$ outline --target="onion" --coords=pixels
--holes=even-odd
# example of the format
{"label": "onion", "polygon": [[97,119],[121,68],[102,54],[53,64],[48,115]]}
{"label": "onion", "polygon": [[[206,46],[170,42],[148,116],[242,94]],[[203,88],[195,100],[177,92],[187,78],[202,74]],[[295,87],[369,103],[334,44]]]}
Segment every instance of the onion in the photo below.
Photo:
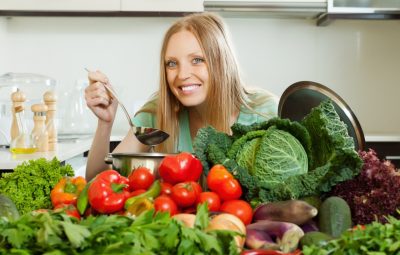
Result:
{"label": "onion", "polygon": [[177,220],[181,222],[186,226],[190,228],[193,228],[195,223],[196,215],[192,214],[184,213],[180,213],[182,214],[176,214],[172,216],[172,218]]}
{"label": "onion", "polygon": [[[225,213],[218,215],[211,219],[210,223],[206,229],[206,231],[215,230],[229,230],[237,232],[244,235],[246,234],[246,228],[245,226],[239,218],[233,215]],[[234,238],[237,245],[240,250],[244,245],[245,240],[245,236],[235,236]]]}

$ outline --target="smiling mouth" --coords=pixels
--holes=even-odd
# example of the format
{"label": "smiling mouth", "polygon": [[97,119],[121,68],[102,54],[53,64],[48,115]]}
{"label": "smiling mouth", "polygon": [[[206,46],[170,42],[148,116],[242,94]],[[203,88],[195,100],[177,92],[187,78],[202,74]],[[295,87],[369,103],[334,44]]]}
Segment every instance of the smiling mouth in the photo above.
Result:
{"label": "smiling mouth", "polygon": [[180,86],[179,89],[185,92],[192,91],[200,87],[202,85],[198,84],[190,84],[192,85],[188,85]]}

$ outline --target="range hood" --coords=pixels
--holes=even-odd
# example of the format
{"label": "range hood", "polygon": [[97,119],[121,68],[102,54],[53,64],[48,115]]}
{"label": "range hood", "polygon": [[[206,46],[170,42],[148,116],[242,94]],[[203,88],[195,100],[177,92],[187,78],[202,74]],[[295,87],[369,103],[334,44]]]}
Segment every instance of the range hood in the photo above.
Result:
{"label": "range hood", "polygon": [[226,16],[233,16],[241,15],[254,17],[255,15],[283,17],[285,18],[298,17],[317,19],[317,25],[327,25],[331,20],[338,19],[400,19],[400,0],[204,0],[204,10],[218,12]]}
{"label": "range hood", "polygon": [[325,25],[329,23],[333,19],[400,19],[400,0],[327,0],[327,12],[319,16],[317,21],[317,25]]}
{"label": "range hood", "polygon": [[226,16],[249,15],[253,16],[258,15],[273,17],[296,18],[294,17],[315,18],[326,12],[327,8],[326,0],[204,0],[204,10],[207,11],[218,12]]}

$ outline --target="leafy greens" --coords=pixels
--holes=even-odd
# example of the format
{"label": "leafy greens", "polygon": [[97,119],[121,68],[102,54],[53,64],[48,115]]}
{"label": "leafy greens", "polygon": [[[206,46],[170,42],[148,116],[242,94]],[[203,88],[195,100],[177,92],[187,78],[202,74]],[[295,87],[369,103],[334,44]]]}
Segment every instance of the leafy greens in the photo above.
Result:
{"label": "leafy greens", "polygon": [[13,172],[3,174],[0,180],[0,193],[8,196],[15,204],[19,212],[23,214],[34,210],[52,208],[50,197],[51,190],[60,179],[64,176],[73,176],[74,172],[71,166],[69,165],[62,166],[57,158],[48,161],[44,157],[36,160],[29,160],[28,162],[24,162],[16,167]]}
{"label": "leafy greens", "polygon": [[201,205],[197,211],[195,228],[187,227],[182,223],[170,217],[168,213],[155,213],[154,209],[145,212],[136,218],[132,218],[120,215],[106,215],[90,216],[78,222],[63,213],[50,212],[24,214],[19,220],[10,222],[4,218],[0,218],[0,255],[7,254],[84,254],[88,255],[115,254],[186,254],[237,255],[239,251],[234,239],[239,233],[226,230],[219,230],[205,231],[208,224],[208,210],[206,205]]}

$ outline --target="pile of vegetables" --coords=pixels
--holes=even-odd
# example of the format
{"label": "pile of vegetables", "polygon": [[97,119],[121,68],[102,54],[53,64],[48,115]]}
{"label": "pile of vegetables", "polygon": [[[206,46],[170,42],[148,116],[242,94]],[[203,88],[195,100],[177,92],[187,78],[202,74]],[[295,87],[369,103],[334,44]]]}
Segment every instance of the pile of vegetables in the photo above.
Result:
{"label": "pile of vegetables", "polygon": [[[234,124],[232,136],[218,131],[211,127],[200,129],[194,141],[195,155],[185,152],[165,157],[161,162],[159,168],[151,170],[141,166],[133,169],[129,176],[123,176],[111,169],[103,171],[87,184],[83,177],[71,177],[73,173],[71,166],[61,166],[59,161],[42,159],[22,164],[11,174],[5,174],[0,184],[0,254],[206,254],[300,254],[302,247],[304,254],[363,254],[367,251],[379,251],[388,254],[400,254],[399,221],[389,215],[399,216],[400,196],[400,175],[393,165],[386,161],[380,161],[374,151],[356,153],[354,146],[354,140],[348,135],[346,126],[339,118],[331,101],[327,100],[314,109],[300,122],[277,118],[265,122],[246,125]],[[377,222],[351,230],[354,223],[359,224],[371,223],[374,219],[389,223],[385,225]],[[156,179],[153,171],[158,171],[160,178]]]}
{"label": "pile of vegetables", "polygon": [[300,198],[306,196],[320,194],[330,191],[333,186],[341,182],[352,178],[359,173],[362,161],[355,150],[353,139],[348,135],[346,126],[337,114],[331,101],[327,100],[316,107],[300,122],[291,121],[287,119],[274,118],[268,121],[247,126],[238,124],[232,126],[233,135],[229,136],[210,127],[200,129],[194,141],[195,154],[202,162],[205,173],[207,174],[211,166],[217,164],[223,164],[237,178],[244,189],[246,199],[255,203],[262,201],[281,201]]}
{"label": "pile of vegetables", "polygon": [[34,210],[52,208],[50,197],[50,193],[52,189],[63,176],[74,176],[74,171],[70,165],[61,166],[60,161],[55,158],[49,161],[43,158],[35,160],[29,160],[28,162],[24,162],[16,167],[13,172],[3,174],[0,180],[0,194],[3,194],[9,197],[15,204],[19,212],[22,214],[30,212]]}
{"label": "pile of vegetables", "polygon": [[386,216],[391,215],[399,218],[400,214],[396,211],[400,208],[400,174],[393,164],[388,161],[379,160],[375,151],[370,149],[368,152],[361,151],[359,153],[364,163],[361,172],[357,177],[339,184],[334,187],[331,193],[333,195],[339,196],[346,200],[352,211],[352,219],[355,224],[367,224],[377,220],[383,223],[387,221]]}

